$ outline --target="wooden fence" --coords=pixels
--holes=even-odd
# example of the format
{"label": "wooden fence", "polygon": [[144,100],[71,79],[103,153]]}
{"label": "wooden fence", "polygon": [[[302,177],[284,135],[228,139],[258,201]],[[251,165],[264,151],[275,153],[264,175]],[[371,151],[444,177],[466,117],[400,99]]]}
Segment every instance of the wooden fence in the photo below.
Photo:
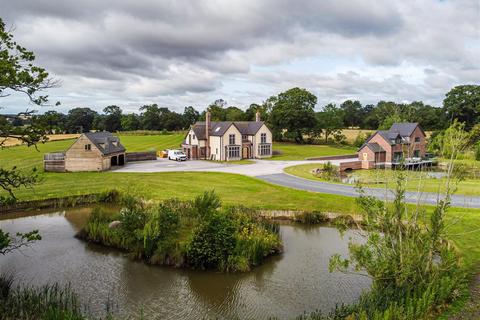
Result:
{"label": "wooden fence", "polygon": [[152,151],[148,152],[136,152],[126,153],[126,160],[127,162],[142,161],[156,160],[157,158],[156,153],[155,151]]}

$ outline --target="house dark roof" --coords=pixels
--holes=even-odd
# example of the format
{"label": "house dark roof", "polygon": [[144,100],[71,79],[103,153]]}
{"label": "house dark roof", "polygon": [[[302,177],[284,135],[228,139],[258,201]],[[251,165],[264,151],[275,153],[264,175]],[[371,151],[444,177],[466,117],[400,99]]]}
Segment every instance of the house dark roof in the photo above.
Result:
{"label": "house dark roof", "polygon": [[416,128],[419,127],[423,134],[425,135],[423,130],[418,123],[394,123],[389,130],[378,130],[369,137],[365,142],[358,150],[359,151],[368,144],[371,139],[377,134],[383,137],[385,141],[386,141],[392,146],[396,144],[396,139],[400,137],[404,141],[408,141],[407,138],[409,138]]}
{"label": "house dark roof", "polygon": [[394,123],[389,130],[390,132],[394,132],[398,133],[403,137],[410,137],[413,132],[419,125],[418,123]]}
{"label": "house dark roof", "polygon": [[[259,122],[253,121],[239,121],[231,122],[233,121],[215,122],[211,121],[211,126],[209,131],[211,136],[223,136],[228,129],[232,124],[235,125],[242,135],[253,135],[257,133],[259,129],[263,126],[264,122],[260,121]],[[205,122],[196,122],[192,127],[192,129],[199,140],[206,140]]]}
{"label": "house dark roof", "polygon": [[106,155],[121,152],[125,152],[125,148],[120,142],[119,138],[115,136],[109,132],[89,132],[83,134],[101,151],[103,155]]}
{"label": "house dark roof", "polygon": [[364,145],[366,146],[375,153],[383,152],[387,152],[377,143],[368,143]]}

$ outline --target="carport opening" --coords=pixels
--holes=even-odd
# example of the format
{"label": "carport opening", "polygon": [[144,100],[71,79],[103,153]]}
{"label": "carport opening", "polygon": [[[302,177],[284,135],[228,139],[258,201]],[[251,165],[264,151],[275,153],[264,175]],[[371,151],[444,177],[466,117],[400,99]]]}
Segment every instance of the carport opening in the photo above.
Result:
{"label": "carport opening", "polygon": [[122,154],[118,156],[118,165],[123,166],[125,163],[125,156],[126,155]]}
{"label": "carport opening", "polygon": [[112,158],[111,156],[111,166],[116,166],[118,165],[118,161],[117,156],[113,156]]}

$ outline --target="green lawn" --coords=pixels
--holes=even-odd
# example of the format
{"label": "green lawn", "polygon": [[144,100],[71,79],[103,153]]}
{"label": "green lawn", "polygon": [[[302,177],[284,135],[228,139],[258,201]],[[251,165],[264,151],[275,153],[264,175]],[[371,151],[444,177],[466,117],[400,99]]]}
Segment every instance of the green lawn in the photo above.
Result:
{"label": "green lawn", "polygon": [[356,152],[356,148],[349,146],[316,145],[303,145],[291,143],[273,142],[273,150],[281,153],[277,155],[275,155],[270,159],[275,160],[304,160],[308,158],[326,156],[353,154]]}
{"label": "green lawn", "polygon": [[[324,212],[357,213],[357,207],[354,198],[296,190],[270,184],[260,180],[246,176],[221,173],[193,172],[139,173],[92,172],[80,173],[41,173],[42,183],[33,189],[21,189],[16,193],[20,201],[93,193],[114,188],[160,200],[175,197],[182,199],[190,199],[206,190],[215,189],[225,204],[239,204],[258,208],[284,210],[319,210]],[[450,238],[454,240],[464,255],[465,262],[469,265],[480,262],[480,210],[455,208],[449,212],[449,222],[456,222],[449,228]],[[43,152],[64,151],[73,141],[60,141],[39,145],[40,152],[23,146],[8,148],[0,150],[0,167],[8,167],[16,165],[22,168],[31,168],[35,166],[41,168]],[[163,136],[130,136],[121,138],[128,150],[140,151],[150,148],[160,150],[165,148],[178,146],[182,139],[182,135]],[[329,147],[315,146],[312,148],[333,148]],[[295,146],[302,149],[307,146]]]}
{"label": "green lawn", "polygon": [[[404,171],[407,177],[407,189],[413,191],[420,190],[424,192],[437,192],[444,189],[446,180],[443,178],[434,178],[428,177],[427,172]],[[370,187],[383,188],[388,187],[393,188],[395,180],[393,171],[389,169],[384,170],[381,169],[377,170],[356,170],[353,174],[358,177],[363,185]],[[311,174],[311,170],[322,166],[318,164],[304,164],[285,168],[285,172],[293,175],[312,180],[323,181],[322,179]],[[465,179],[459,183],[456,193],[458,194],[480,196],[480,179]]]}

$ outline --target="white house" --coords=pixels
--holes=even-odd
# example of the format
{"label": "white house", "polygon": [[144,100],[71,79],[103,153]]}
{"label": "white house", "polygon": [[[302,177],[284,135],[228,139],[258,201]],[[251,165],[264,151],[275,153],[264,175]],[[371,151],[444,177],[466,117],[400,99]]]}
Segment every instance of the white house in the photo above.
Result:
{"label": "white house", "polygon": [[188,132],[182,145],[183,152],[187,155],[188,159],[206,159],[222,161],[271,157],[272,153],[272,134],[269,128],[260,119],[260,115],[257,111],[256,117],[256,121],[238,121],[212,122],[210,112],[206,112],[206,122],[198,122],[193,125]]}

